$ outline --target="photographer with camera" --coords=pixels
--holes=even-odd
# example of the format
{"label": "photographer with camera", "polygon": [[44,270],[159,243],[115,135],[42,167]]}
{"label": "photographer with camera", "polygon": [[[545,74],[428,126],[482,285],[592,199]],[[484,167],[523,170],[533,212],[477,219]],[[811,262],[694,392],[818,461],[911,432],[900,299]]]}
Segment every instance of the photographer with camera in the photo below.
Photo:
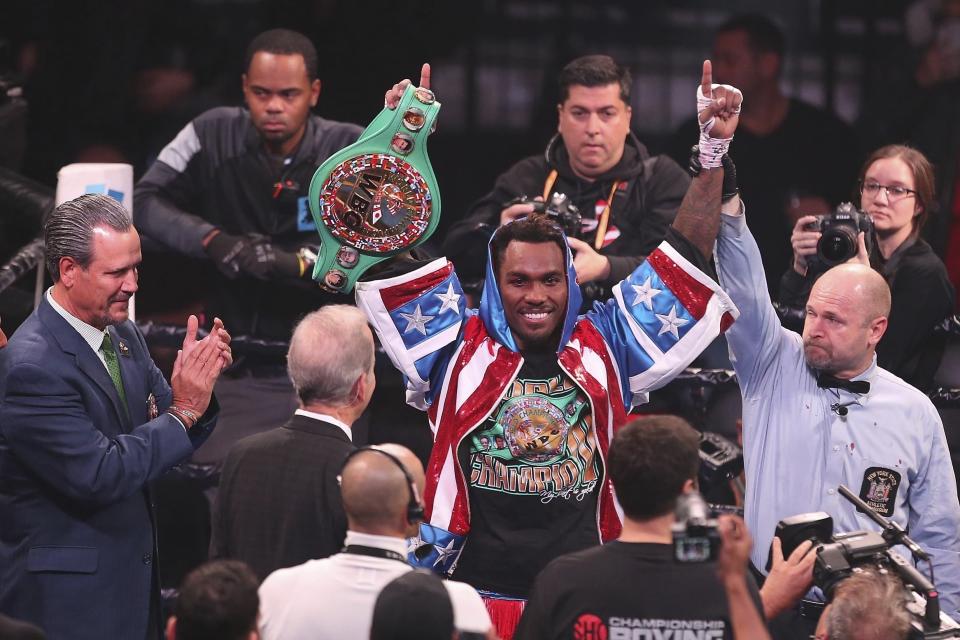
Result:
{"label": "photographer with camera", "polygon": [[[876,530],[878,525],[836,493],[840,483],[851,487],[873,510],[903,527],[932,558],[943,611],[955,617],[960,598],[960,514],[954,474],[940,417],[927,396],[877,365],[875,351],[887,327],[890,310],[890,288],[879,273],[862,264],[842,264],[827,271],[811,287],[802,336],[782,327],[767,292],[759,249],[747,227],[745,209],[737,196],[721,207],[716,259],[720,281],[742,313],[727,335],[743,398],[743,441],[747,487],[744,516],[758,542],[751,556],[755,569],[765,568],[775,525],[782,517],[823,510],[831,515],[839,531]],[[778,637],[804,637],[804,623],[812,633],[818,607],[804,605],[790,615],[795,634]],[[896,184],[891,176],[870,174],[887,191]]]}
{"label": "photographer with camera", "polygon": [[[558,133],[551,138],[544,153],[524,158],[498,177],[492,191],[471,206],[465,216],[451,227],[443,245],[443,253],[451,258],[465,283],[482,281],[486,262],[486,242],[496,228],[533,212],[539,199],[548,214],[552,210],[567,212],[572,203],[582,217],[582,223],[562,225],[576,253],[575,266],[579,283],[598,282],[593,299],[605,299],[613,286],[632,272],[663,240],[691,181],[686,172],[669,157],[651,154],[630,131],[630,92],[632,80],[630,71],[605,55],[589,55],[572,60],[559,75]],[[566,194],[566,203],[559,207],[551,206],[554,193]],[[551,216],[562,224],[564,217]]]}
{"label": "photographer with camera", "polygon": [[[620,429],[611,442],[607,462],[610,478],[624,515],[622,533],[615,541],[555,559],[538,575],[515,637],[522,640],[580,637],[646,637],[669,630],[685,637],[758,639],[767,635],[761,611],[768,606],[768,592],[786,596],[771,613],[794,604],[811,584],[809,544],[797,548],[789,562],[804,565],[801,572],[776,571],[761,594],[747,568],[751,539],[741,518],[725,515],[713,520],[696,490],[699,461],[699,434],[680,417],[657,415],[637,419]],[[643,629],[649,635],[635,635]]]}
{"label": "photographer with camera", "polygon": [[[802,310],[814,281],[830,266],[852,259],[874,267],[890,285],[892,300],[888,329],[877,347],[878,364],[920,389],[928,388],[939,362],[940,350],[931,341],[933,327],[954,311],[954,292],[945,267],[929,245],[919,236],[932,208],[936,207],[933,166],[919,151],[903,145],[888,145],[872,153],[861,170],[859,178],[860,214],[850,205],[844,205],[832,216],[805,216],[799,219],[792,233],[793,263],[781,279],[780,302],[784,307]],[[859,231],[864,231],[863,243],[856,238]]]}

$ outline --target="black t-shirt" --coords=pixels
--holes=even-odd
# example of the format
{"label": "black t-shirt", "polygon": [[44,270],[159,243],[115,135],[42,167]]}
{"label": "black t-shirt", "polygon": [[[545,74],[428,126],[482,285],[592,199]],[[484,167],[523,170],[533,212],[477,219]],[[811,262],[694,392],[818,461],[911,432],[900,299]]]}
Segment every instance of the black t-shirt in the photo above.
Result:
{"label": "black t-shirt", "polygon": [[516,597],[525,597],[535,576],[547,563],[560,555],[598,544],[597,498],[602,482],[602,465],[594,431],[589,399],[560,369],[554,352],[543,354],[525,354],[525,362],[511,388],[489,418],[469,435],[461,445],[462,467],[468,474],[471,527],[453,577],[481,589]]}
{"label": "black t-shirt", "polygon": [[[716,575],[716,566],[712,563],[681,564],[673,562],[671,545],[650,543],[625,543],[617,541],[565,556],[552,561],[537,578],[514,638],[520,640],[647,638],[696,638],[700,640],[718,640],[733,637],[726,595]],[[748,576],[748,584],[758,609],[763,611],[755,583]]]}

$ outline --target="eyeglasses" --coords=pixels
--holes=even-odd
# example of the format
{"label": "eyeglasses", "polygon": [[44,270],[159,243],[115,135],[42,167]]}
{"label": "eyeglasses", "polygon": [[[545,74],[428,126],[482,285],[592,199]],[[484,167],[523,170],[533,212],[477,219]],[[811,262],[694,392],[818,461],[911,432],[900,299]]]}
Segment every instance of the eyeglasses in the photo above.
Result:
{"label": "eyeglasses", "polygon": [[869,197],[874,197],[883,189],[889,202],[895,202],[903,199],[911,195],[916,195],[917,191],[898,185],[883,185],[874,181],[865,181],[861,182],[860,193]]}

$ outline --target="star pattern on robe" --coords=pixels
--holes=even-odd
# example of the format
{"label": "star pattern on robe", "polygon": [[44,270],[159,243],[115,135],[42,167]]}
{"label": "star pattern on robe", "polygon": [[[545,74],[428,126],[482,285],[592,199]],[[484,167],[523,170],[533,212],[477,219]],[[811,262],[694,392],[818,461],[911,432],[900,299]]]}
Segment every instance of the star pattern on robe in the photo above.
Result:
{"label": "star pattern on robe", "polygon": [[426,324],[436,317],[422,314],[421,306],[418,304],[412,314],[405,313],[401,312],[399,315],[405,319],[408,323],[403,333],[406,334],[414,330],[425,336],[427,333]]}
{"label": "star pattern on robe", "polygon": [[416,536],[407,538],[407,551],[408,555],[417,552],[415,551],[424,545],[424,541],[419,533]]}
{"label": "star pattern on robe", "polygon": [[455,540],[451,539],[445,547],[441,547],[435,544],[433,546],[437,552],[438,556],[432,565],[435,567],[440,566],[447,561],[447,559],[454,555],[458,551],[452,547],[455,545]]}
{"label": "star pattern on robe", "polygon": [[655,314],[657,318],[661,323],[661,327],[658,333],[658,337],[666,333],[671,333],[673,337],[679,339],[678,328],[688,324],[689,320],[677,316],[677,308],[675,304],[668,314]]}
{"label": "star pattern on robe", "polygon": [[649,310],[652,310],[652,302],[653,298],[660,294],[663,290],[652,287],[651,282],[651,277],[648,277],[642,285],[631,285],[636,293],[636,296],[631,306],[636,306],[642,302]]}
{"label": "star pattern on robe", "polygon": [[448,286],[446,293],[433,294],[442,302],[438,315],[443,313],[447,310],[451,310],[457,315],[459,315],[458,303],[461,296],[460,294],[454,293],[452,281]]}

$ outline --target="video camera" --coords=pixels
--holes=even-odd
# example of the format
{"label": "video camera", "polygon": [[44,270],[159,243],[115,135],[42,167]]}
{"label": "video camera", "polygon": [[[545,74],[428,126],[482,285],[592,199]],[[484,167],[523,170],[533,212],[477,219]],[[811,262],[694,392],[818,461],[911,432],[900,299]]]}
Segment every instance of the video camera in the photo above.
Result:
{"label": "video camera", "polygon": [[807,226],[808,230],[821,232],[821,236],[817,244],[817,255],[814,263],[819,262],[822,270],[842,263],[856,256],[859,249],[858,236],[860,232],[864,232],[866,250],[870,254],[875,238],[874,226],[870,217],[850,203],[841,203],[832,214],[816,216],[816,220]]}
{"label": "video camera", "polygon": [[582,233],[582,216],[577,206],[564,193],[554,192],[548,201],[535,200],[525,195],[514,198],[504,204],[504,208],[518,204],[532,204],[534,208],[533,212],[547,215],[561,228],[568,237],[580,238]]}
{"label": "video camera", "polygon": [[[960,638],[960,626],[948,616],[940,612],[939,596],[932,578],[928,579],[910,562],[891,550],[892,546],[901,544],[907,547],[915,558],[929,561],[929,555],[907,536],[903,528],[879,515],[847,487],[840,485],[838,492],[879,525],[883,532],[861,531],[839,534],[833,534],[833,519],[825,512],[802,514],[783,519],[777,525],[775,535],[780,538],[784,557],[788,557],[803,541],[810,540],[817,555],[813,571],[815,585],[822,590],[829,602],[833,598],[836,586],[854,573],[869,568],[896,575],[914,599],[906,605],[911,615],[911,638]],[[768,572],[772,564],[772,557],[767,564]]]}
{"label": "video camera", "polygon": [[[726,513],[742,516],[742,508],[731,505],[708,503],[701,493],[695,491],[680,496],[677,501],[675,522],[672,527],[673,555],[676,562],[687,563],[712,561],[716,559],[720,543],[717,516]],[[700,467],[698,477],[700,487],[705,491],[718,488],[737,478],[743,469],[743,455],[739,446],[718,434],[702,431],[699,448]]]}
{"label": "video camera", "polygon": [[716,560],[721,541],[716,516],[699,492],[693,491],[680,496],[677,501],[675,522],[672,526],[673,550],[674,561],[682,563],[696,563]]}

